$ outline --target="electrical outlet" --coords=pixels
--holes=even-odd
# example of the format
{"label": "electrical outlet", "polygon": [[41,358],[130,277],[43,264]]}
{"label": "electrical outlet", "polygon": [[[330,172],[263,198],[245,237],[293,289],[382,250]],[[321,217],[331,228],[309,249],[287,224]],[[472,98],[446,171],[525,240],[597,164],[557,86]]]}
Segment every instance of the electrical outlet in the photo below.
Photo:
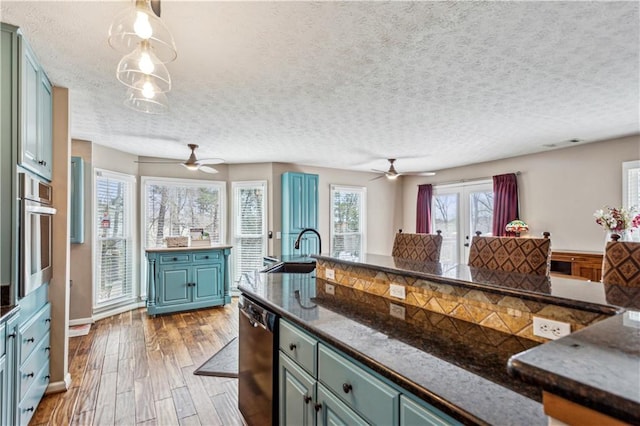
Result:
{"label": "electrical outlet", "polygon": [[406,312],[405,307],[391,303],[390,304],[390,315],[393,317],[403,320],[405,320],[405,318]]}
{"label": "electrical outlet", "polygon": [[394,284],[390,284],[390,296],[398,298],[403,300],[406,298],[405,287],[406,286]]}
{"label": "electrical outlet", "polygon": [[335,289],[334,285],[329,284],[325,284],[325,291],[326,293],[331,295],[335,295]]}
{"label": "electrical outlet", "polygon": [[327,279],[334,280],[335,278],[335,270],[333,269],[326,269],[325,272],[325,278]]}
{"label": "electrical outlet", "polygon": [[562,322],[544,318],[537,317],[533,316],[533,334],[537,336],[555,340],[559,338],[571,334],[571,327],[569,323]]}

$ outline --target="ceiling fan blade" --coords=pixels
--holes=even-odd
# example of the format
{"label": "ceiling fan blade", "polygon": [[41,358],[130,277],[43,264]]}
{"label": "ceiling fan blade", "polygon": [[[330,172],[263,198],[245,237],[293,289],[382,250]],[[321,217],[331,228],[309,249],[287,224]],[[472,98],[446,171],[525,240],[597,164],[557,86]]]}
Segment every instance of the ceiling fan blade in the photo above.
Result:
{"label": "ceiling fan blade", "polygon": [[374,169],[370,169],[374,172],[379,173],[386,174],[389,172],[387,171],[380,170]]}
{"label": "ceiling fan blade", "polygon": [[135,163],[144,164],[177,164],[180,162],[178,161],[140,161],[134,160]]}
{"label": "ceiling fan blade", "polygon": [[218,170],[208,166],[206,166],[202,165],[198,167],[198,170],[206,173],[213,174],[218,173]]}
{"label": "ceiling fan blade", "polygon": [[370,182],[376,180],[380,179],[384,177],[385,177],[385,175],[381,175],[379,176],[378,176],[369,180]]}
{"label": "ceiling fan blade", "polygon": [[155,14],[159,17],[160,17],[161,13],[161,9],[160,0],[151,0],[150,3],[151,8]]}
{"label": "ceiling fan blade", "polygon": [[432,176],[436,175],[436,172],[428,172],[424,171],[426,172],[406,172],[400,173],[404,175],[421,176]]}
{"label": "ceiling fan blade", "polygon": [[210,158],[206,159],[202,159],[195,162],[200,165],[211,164],[219,164],[224,163],[224,160],[219,158]]}

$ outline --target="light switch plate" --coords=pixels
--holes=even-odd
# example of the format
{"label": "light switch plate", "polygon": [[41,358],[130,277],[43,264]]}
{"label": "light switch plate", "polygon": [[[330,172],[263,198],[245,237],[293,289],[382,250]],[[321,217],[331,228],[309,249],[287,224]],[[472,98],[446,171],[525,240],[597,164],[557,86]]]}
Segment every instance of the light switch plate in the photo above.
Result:
{"label": "light switch plate", "polygon": [[398,298],[404,300],[406,297],[405,286],[401,285],[394,284],[390,284],[390,296]]}
{"label": "light switch plate", "polygon": [[405,320],[406,312],[405,307],[391,303],[390,304],[390,315],[393,317],[403,320]]}
{"label": "light switch plate", "polygon": [[326,293],[331,295],[335,295],[335,289],[334,285],[329,284],[325,284],[325,291]]}
{"label": "light switch plate", "polygon": [[335,270],[333,269],[326,269],[325,272],[325,278],[327,279],[334,280],[335,278]]}

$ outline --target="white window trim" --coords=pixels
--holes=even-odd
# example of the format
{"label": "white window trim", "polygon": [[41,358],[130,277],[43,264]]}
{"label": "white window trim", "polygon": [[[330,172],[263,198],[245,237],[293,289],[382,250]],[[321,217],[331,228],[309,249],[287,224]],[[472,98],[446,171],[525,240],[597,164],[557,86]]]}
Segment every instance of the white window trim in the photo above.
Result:
{"label": "white window trim", "polygon": [[[240,181],[232,182],[232,187],[231,191],[233,207],[232,206],[231,229],[230,244],[234,244],[237,234],[237,227],[239,223],[236,218],[237,216],[237,208],[236,189],[244,187],[253,188],[257,186],[262,186],[263,190],[264,213],[263,218],[264,241],[263,242],[263,255],[267,255],[268,245],[268,182],[265,180],[260,180],[258,181]],[[231,278],[232,288],[240,279],[240,277],[234,277],[237,259],[234,250],[231,251],[230,267],[231,269],[229,274]]]}
{"label": "white window trim", "polygon": [[361,232],[360,230],[361,238],[361,253],[363,254],[367,253],[367,241],[366,237],[368,232],[367,231],[367,188],[362,186],[331,184],[330,187],[330,210],[329,214],[330,218],[329,253],[333,255],[334,249],[334,225],[333,221],[334,199],[334,191],[346,191],[359,192],[362,194],[361,205]]}
{"label": "white window trim", "polygon": [[140,297],[145,300],[147,296],[147,286],[148,282],[146,252],[146,237],[145,233],[146,227],[146,216],[145,205],[147,197],[147,186],[154,183],[163,184],[174,184],[178,183],[183,186],[187,186],[198,187],[210,185],[219,185],[221,189],[221,194],[220,201],[221,205],[220,220],[221,224],[220,235],[220,245],[226,245],[227,213],[227,195],[226,193],[227,185],[226,181],[220,181],[193,179],[163,177],[149,176],[140,176],[140,213],[139,221],[141,226],[139,227],[140,243]]}
{"label": "white window trim", "polygon": [[97,207],[97,177],[111,177],[125,181],[130,184],[129,207],[127,213],[132,220],[127,222],[127,233],[131,239],[132,244],[131,249],[132,255],[137,252],[137,242],[135,236],[138,223],[136,213],[136,194],[137,190],[136,183],[136,177],[132,175],[107,170],[94,167],[92,187],[93,193],[91,205],[92,211],[92,275],[93,279],[92,292],[92,308],[93,316],[100,313],[104,316],[110,315],[110,313],[104,313],[124,306],[137,304],[138,297],[140,294],[140,282],[136,283],[134,278],[138,276],[137,269],[138,260],[134,257],[131,262],[131,282],[132,292],[131,299],[123,297],[109,302],[97,303],[97,294],[96,287],[98,282],[97,271],[97,243],[98,239],[94,232],[98,227],[98,218],[96,217]]}
{"label": "white window trim", "polygon": [[640,169],[640,160],[631,161],[623,162],[622,167],[622,195],[623,207],[627,209],[634,206],[640,210],[640,205],[635,204],[636,200],[632,200],[635,202],[631,202],[628,197],[629,191],[628,184],[629,176],[629,171],[635,169]]}

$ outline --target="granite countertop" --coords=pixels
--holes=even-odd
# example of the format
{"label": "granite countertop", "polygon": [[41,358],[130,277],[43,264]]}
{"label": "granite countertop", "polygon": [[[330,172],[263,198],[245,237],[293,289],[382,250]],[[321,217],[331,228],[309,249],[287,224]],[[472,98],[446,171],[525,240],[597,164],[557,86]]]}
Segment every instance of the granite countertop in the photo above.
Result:
{"label": "granite countertop", "polygon": [[12,316],[20,310],[19,306],[15,305],[2,305],[4,306],[0,306],[0,322],[4,322],[7,319]]}
{"label": "granite countertop", "polygon": [[533,384],[538,385],[547,391],[632,424],[640,424],[640,312],[628,311],[622,314],[609,318],[570,335],[516,355],[509,360],[508,367],[511,374]]}
{"label": "granite countertop", "polygon": [[[245,296],[256,299],[283,317],[299,325],[420,398],[467,424],[534,425],[546,425],[547,421],[539,401],[539,392],[506,374],[506,360],[513,354],[531,347],[536,343],[461,321],[442,321],[439,327],[434,326],[425,331],[425,324],[412,324],[410,320],[402,321],[389,315],[389,300],[371,295],[357,301],[349,297],[336,297],[321,293],[322,284],[316,288],[316,278],[311,274],[246,274],[238,286]],[[456,332],[456,327],[464,327],[466,332]],[[411,314],[411,307],[407,306],[407,316]],[[450,318],[440,315],[438,319]]]}
{"label": "granite countertop", "polygon": [[188,251],[207,250],[226,249],[234,247],[230,245],[217,245],[215,246],[200,246],[178,247],[162,247],[148,248],[144,250],[147,252],[173,252]]}

